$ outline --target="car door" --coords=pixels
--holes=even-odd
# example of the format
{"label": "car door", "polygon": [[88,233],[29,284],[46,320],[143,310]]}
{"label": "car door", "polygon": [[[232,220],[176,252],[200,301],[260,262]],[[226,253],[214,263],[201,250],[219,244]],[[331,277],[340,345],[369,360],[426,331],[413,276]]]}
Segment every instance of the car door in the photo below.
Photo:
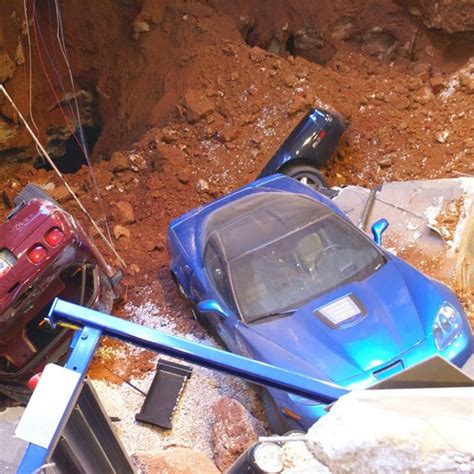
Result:
{"label": "car door", "polygon": [[234,305],[227,269],[224,260],[219,253],[216,246],[210,240],[206,246],[204,253],[204,268],[203,276],[209,280],[208,291],[203,295],[202,299],[216,299],[220,304],[227,315],[227,317],[214,313],[209,313],[205,315],[209,324],[215,331],[229,349],[235,353],[237,347],[235,339],[235,328],[237,321],[235,303]]}

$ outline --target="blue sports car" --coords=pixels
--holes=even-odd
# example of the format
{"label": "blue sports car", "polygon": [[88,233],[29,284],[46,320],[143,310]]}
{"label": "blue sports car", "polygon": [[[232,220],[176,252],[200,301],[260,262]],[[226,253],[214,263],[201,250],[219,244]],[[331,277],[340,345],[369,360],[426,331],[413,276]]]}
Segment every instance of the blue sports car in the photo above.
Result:
{"label": "blue sports car", "polygon": [[[187,213],[171,222],[168,233],[172,273],[181,291],[190,302],[197,318],[220,338],[230,351],[349,388],[364,388],[438,353],[460,367],[472,353],[473,342],[470,328],[463,310],[455,295],[445,286],[428,278],[378,245],[381,234],[388,224],[384,219],[373,225],[375,243],[349,221],[347,217],[325,196],[293,179],[280,175],[274,175],[256,181],[228,195]],[[272,431],[280,433],[293,429],[308,429],[325,411],[322,403],[272,389],[262,389],[262,397]]]}

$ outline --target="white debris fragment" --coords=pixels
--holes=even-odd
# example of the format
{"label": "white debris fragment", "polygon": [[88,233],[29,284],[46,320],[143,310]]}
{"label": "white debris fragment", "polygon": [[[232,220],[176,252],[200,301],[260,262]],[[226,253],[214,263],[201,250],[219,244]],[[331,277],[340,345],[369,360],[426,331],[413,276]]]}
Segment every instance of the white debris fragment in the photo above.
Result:
{"label": "white debris fragment", "polygon": [[450,132],[446,130],[442,131],[441,131],[436,135],[436,139],[438,142],[443,144],[446,143],[448,137]]}

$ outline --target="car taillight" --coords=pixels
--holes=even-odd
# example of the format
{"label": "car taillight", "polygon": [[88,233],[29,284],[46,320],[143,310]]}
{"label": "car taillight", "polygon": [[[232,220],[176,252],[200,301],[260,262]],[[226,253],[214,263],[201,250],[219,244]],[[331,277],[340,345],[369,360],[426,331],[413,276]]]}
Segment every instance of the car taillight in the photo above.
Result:
{"label": "car taillight", "polygon": [[45,239],[48,244],[52,247],[55,247],[59,245],[64,238],[64,234],[61,229],[57,228],[53,228],[46,234]]}
{"label": "car taillight", "polygon": [[35,245],[28,253],[28,257],[32,263],[37,264],[41,262],[46,256],[47,254],[47,250],[41,245]]}
{"label": "car taillight", "polygon": [[323,130],[318,134],[320,135],[318,135],[320,139],[322,139],[326,136],[326,132],[327,131]]}

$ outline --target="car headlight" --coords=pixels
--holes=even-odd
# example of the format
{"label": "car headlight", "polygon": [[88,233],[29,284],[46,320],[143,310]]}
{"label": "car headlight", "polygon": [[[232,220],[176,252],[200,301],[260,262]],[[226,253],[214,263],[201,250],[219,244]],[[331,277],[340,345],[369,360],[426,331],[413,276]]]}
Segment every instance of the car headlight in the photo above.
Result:
{"label": "car headlight", "polygon": [[269,442],[263,442],[255,445],[250,454],[250,458],[251,464],[256,472],[259,472],[267,474],[275,474],[280,473],[283,469],[283,450],[279,445]]}
{"label": "car headlight", "polygon": [[433,323],[433,335],[435,344],[438,350],[442,351],[450,344],[461,331],[463,323],[462,316],[458,310],[448,302],[444,302],[438,311]]}

